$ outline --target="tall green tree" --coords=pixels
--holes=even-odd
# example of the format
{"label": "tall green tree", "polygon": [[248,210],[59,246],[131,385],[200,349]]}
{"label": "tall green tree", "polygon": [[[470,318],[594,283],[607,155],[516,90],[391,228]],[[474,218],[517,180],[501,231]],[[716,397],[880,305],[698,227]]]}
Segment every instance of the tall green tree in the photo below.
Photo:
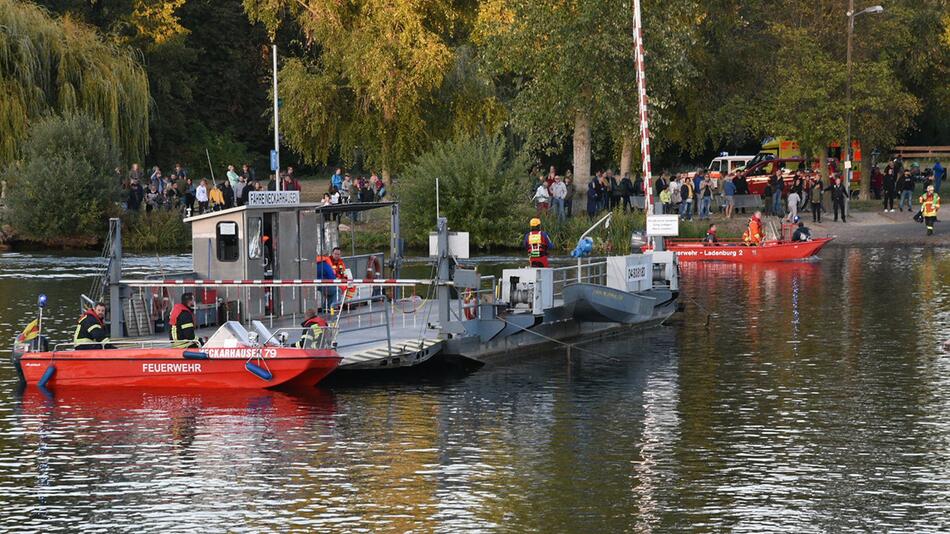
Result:
{"label": "tall green tree", "polygon": [[[480,5],[475,41],[481,48],[488,64],[498,76],[511,76],[518,92],[511,102],[513,126],[525,137],[528,150],[555,150],[570,132],[573,148],[573,172],[582,188],[590,176],[593,128],[601,125],[620,141],[623,166],[628,169],[633,152],[639,120],[637,111],[636,72],[634,64],[632,26],[633,14],[631,2],[588,0],[488,0]],[[645,40],[649,54],[647,58],[651,117],[656,125],[662,124],[664,109],[671,105],[672,86],[688,76],[689,66],[684,53],[692,39],[690,20],[694,3],[687,0],[672,0],[644,11]]]}
{"label": "tall green tree", "polygon": [[454,3],[444,0],[422,3],[405,0],[361,0],[343,3],[330,0],[245,0],[245,7],[252,20],[264,22],[273,32],[289,16],[302,30],[309,45],[305,55],[287,60],[280,72],[283,107],[281,121],[286,143],[309,162],[326,162],[334,148],[348,161],[357,151],[373,166],[380,168],[385,179],[432,140],[432,128],[427,122],[431,107],[438,103],[436,96],[452,67],[456,65],[452,37],[457,33],[460,16]]}
{"label": "tall green tree", "polygon": [[149,143],[148,129],[150,97],[147,75],[130,49],[105,42],[93,29],[69,17],[55,18],[44,10],[30,3],[13,0],[0,0],[0,128],[4,133],[0,139],[0,164],[12,161],[21,149],[30,122],[50,113],[84,112],[104,126],[106,135],[130,158],[140,158],[145,152]]}
{"label": "tall green tree", "polygon": [[9,185],[8,201],[12,223],[20,235],[43,240],[52,240],[69,236],[97,236],[106,224],[107,216],[114,211],[119,189],[112,171],[121,155],[99,120],[85,114],[69,114],[65,116],[55,115],[38,120],[32,124],[22,150],[22,157],[6,167],[2,175]]}

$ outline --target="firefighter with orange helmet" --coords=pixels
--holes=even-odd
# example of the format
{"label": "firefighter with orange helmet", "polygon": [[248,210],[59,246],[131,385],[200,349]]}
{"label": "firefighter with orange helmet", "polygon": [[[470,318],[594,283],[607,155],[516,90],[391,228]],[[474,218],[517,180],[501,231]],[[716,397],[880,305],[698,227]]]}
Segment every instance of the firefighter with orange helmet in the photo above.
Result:
{"label": "firefighter with orange helmet", "polygon": [[934,224],[936,221],[937,214],[940,208],[940,196],[934,191],[934,185],[927,185],[926,192],[918,198],[921,205],[921,211],[927,230],[927,235],[933,235],[934,231]]}
{"label": "firefighter with orange helmet", "polygon": [[749,246],[758,246],[762,244],[763,237],[762,233],[763,233],[760,211],[756,211],[750,219],[748,228],[747,228],[742,237],[744,243]]}
{"label": "firefighter with orange helmet", "polygon": [[547,232],[541,230],[541,220],[533,217],[530,221],[530,230],[525,236],[523,243],[528,253],[531,267],[548,267],[548,251],[554,246]]}

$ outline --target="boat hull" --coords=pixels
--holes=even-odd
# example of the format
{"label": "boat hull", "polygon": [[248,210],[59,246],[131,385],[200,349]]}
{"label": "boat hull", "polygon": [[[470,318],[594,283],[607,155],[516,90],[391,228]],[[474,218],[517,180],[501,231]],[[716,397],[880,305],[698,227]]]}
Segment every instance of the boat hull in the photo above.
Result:
{"label": "boat hull", "polygon": [[738,244],[724,244],[716,246],[708,246],[699,241],[672,241],[667,244],[667,248],[675,253],[680,261],[713,261],[737,263],[760,263],[802,260],[817,255],[820,250],[834,238],[821,238],[805,242],[768,242],[761,246],[745,246]]}
{"label": "boat hull", "polygon": [[656,299],[607,287],[602,285],[579,283],[566,286],[563,291],[564,306],[575,320],[594,322],[610,322],[628,324],[647,321],[652,317]]}
{"label": "boat hull", "polygon": [[[27,384],[39,384],[52,365],[55,370],[44,386],[50,388],[60,386],[184,388],[244,389],[312,387],[339,366],[340,358],[333,350],[317,350],[286,348],[263,349],[269,353],[263,360],[253,357],[261,353],[261,349],[227,349],[233,357],[213,357],[201,359],[185,358],[182,349],[119,349],[26,353],[21,356],[19,364]],[[249,360],[270,372],[270,379],[265,379],[247,369],[246,364]]]}

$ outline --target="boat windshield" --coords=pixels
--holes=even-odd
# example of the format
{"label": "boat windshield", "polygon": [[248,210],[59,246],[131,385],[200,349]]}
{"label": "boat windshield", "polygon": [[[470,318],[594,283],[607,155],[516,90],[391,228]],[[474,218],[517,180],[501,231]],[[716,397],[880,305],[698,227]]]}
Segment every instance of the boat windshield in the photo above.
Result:
{"label": "boat windshield", "polygon": [[248,332],[238,321],[228,321],[218,328],[216,332],[209,337],[207,341],[203,346],[209,348],[229,348],[246,347],[256,345],[251,340]]}

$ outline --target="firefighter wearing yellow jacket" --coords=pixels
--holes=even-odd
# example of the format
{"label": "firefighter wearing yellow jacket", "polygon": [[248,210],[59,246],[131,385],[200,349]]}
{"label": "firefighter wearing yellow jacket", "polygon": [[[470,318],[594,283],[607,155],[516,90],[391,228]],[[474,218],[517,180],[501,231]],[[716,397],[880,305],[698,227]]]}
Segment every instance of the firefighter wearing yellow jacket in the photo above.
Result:
{"label": "firefighter wearing yellow jacket", "polygon": [[97,303],[93,308],[86,310],[78,320],[73,339],[74,349],[79,350],[87,350],[109,348],[113,347],[107,344],[109,340],[105,327],[104,319],[106,311],[105,305],[101,303]]}
{"label": "firefighter wearing yellow jacket", "polygon": [[927,235],[933,235],[933,229],[940,206],[940,197],[935,191],[933,185],[928,185],[925,194],[919,197],[919,202],[921,205],[921,210],[927,230]]}

